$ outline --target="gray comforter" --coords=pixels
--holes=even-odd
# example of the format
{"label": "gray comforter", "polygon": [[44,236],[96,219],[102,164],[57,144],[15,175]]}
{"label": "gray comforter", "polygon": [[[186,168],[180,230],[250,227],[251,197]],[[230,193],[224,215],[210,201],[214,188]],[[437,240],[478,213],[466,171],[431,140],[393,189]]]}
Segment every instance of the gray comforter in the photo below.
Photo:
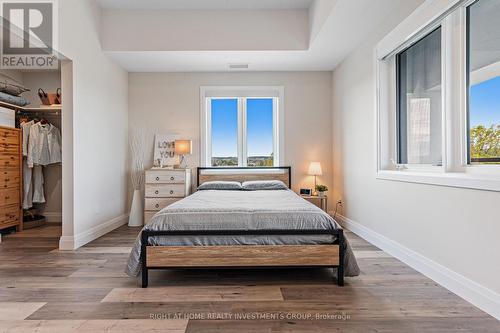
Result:
{"label": "gray comforter", "polygon": [[[196,192],[192,195],[173,204],[159,211],[142,230],[216,230],[288,229],[335,229],[340,227],[332,217],[314,205],[301,198],[291,190],[241,191],[206,190]],[[270,236],[167,236],[151,237],[149,241],[150,245],[174,246],[223,245],[289,245],[312,244],[331,244],[336,238],[331,235],[274,235]],[[131,252],[125,272],[130,276],[137,276],[140,272],[140,260],[141,240],[139,235]],[[346,239],[345,246],[345,276],[359,276],[359,269],[351,248]]]}

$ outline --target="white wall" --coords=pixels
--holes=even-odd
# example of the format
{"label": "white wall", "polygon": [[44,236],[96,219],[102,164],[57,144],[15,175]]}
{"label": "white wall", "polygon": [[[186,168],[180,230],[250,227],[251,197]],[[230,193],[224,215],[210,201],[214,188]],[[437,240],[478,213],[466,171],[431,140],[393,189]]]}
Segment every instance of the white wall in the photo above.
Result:
{"label": "white wall", "polygon": [[23,93],[22,96],[26,98],[30,103],[29,107],[37,107],[41,106],[41,102],[38,96],[37,92],[38,88],[42,88],[46,92],[56,92],[56,89],[61,87],[61,71],[36,71],[26,72],[22,73],[22,82],[25,87],[30,89],[30,91]]}
{"label": "white wall", "polygon": [[148,166],[152,166],[153,136],[154,132],[178,133],[184,138],[193,140],[193,154],[187,157],[188,166],[193,167],[199,166],[200,104],[200,86],[221,85],[284,85],[285,101],[284,109],[285,125],[285,165],[292,165],[292,183],[295,190],[301,187],[312,187],[312,177],[306,175],[309,161],[321,161],[325,175],[317,181],[332,186],[331,113],[331,72],[269,72],[263,73],[253,72],[251,73],[129,73],[129,118],[130,128],[144,128],[150,131],[149,142],[149,150],[147,156]]}
{"label": "white wall", "polygon": [[391,19],[335,69],[332,82],[333,90],[334,175],[335,199],[342,197],[344,204],[344,215],[364,227],[368,228],[437,263],[436,267],[444,266],[443,271],[450,270],[472,281],[467,286],[484,292],[500,301],[500,267],[499,263],[500,247],[500,222],[498,206],[500,199],[500,193],[379,180],[375,178],[376,165],[375,136],[375,75],[374,46],[407,12],[393,13]]}
{"label": "white wall", "polygon": [[304,10],[134,10],[103,10],[102,39],[103,48],[107,51],[202,51],[229,50],[233,51],[254,50],[305,50],[309,47],[308,22],[308,11]]}
{"label": "white wall", "polygon": [[4,82],[14,84],[22,85],[23,77],[22,72],[15,70],[1,69],[0,72],[0,82]]}
{"label": "white wall", "polygon": [[[59,2],[60,52],[72,61],[63,64],[63,126],[69,130],[63,134],[63,142],[73,143],[72,152],[68,149],[63,157],[63,168],[73,168],[67,172],[63,170],[63,178],[72,180],[73,188],[63,187],[63,236],[59,245],[63,248],[70,248],[79,246],[108,231],[126,221],[127,174],[128,82],[127,72],[107,58],[102,51],[99,39],[99,26],[101,11],[94,1],[66,0]],[[68,90],[73,92],[72,96],[64,97]],[[67,121],[71,126],[65,126]]]}

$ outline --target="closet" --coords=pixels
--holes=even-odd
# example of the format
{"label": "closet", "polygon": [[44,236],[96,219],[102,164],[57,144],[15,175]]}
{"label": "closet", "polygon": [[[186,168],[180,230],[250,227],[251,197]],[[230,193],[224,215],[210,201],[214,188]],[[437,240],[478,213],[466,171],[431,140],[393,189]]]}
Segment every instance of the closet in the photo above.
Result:
{"label": "closet", "polygon": [[[62,224],[62,133],[61,122],[62,106],[59,102],[62,98],[60,90],[61,84],[61,76],[59,71],[30,72],[15,73],[0,71],[0,93],[4,82],[19,85],[24,91],[18,95],[30,103],[23,106],[7,102],[4,98],[0,100],[0,125],[7,131],[17,134],[17,159],[13,162],[18,168],[11,167],[8,179],[18,179],[17,186],[11,185],[13,195],[16,190],[16,201],[9,206],[12,211],[16,206],[17,218],[17,224],[0,224],[0,233],[6,233],[14,231],[14,225],[19,231],[40,226],[49,223]],[[14,220],[14,212],[9,213],[2,206],[2,200],[0,195],[1,221],[9,216]],[[7,158],[7,153],[0,147],[0,162]],[[2,170],[1,186],[6,186],[5,181],[6,171]],[[44,96],[45,92],[49,94],[51,104],[47,106],[49,99]],[[12,173],[15,168],[18,174]],[[14,148],[11,147],[11,155]]]}

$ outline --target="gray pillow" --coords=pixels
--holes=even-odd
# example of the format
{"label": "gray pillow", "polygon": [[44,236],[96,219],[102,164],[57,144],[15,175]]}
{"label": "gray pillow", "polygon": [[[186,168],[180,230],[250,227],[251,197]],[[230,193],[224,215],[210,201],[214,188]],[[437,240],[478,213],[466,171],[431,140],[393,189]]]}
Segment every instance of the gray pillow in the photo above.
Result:
{"label": "gray pillow", "polygon": [[198,185],[198,190],[241,190],[242,188],[241,184],[240,182],[232,181],[209,181],[202,183],[199,187]]}
{"label": "gray pillow", "polygon": [[261,181],[247,181],[243,182],[242,187],[245,190],[287,190],[288,188],[282,181],[276,180],[263,180]]}
{"label": "gray pillow", "polygon": [[29,100],[28,102],[24,97],[20,96],[13,96],[3,92],[0,92],[0,101],[1,101],[19,106],[25,106],[29,104]]}
{"label": "gray pillow", "polygon": [[31,90],[22,86],[5,82],[0,82],[0,92],[3,92],[7,94],[15,96],[19,96],[19,95],[24,92],[29,91]]}

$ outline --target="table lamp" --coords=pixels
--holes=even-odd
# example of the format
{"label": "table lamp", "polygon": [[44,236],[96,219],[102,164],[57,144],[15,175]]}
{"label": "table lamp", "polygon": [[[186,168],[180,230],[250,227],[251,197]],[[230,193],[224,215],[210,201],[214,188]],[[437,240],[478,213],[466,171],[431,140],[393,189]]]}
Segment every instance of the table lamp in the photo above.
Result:
{"label": "table lamp", "polygon": [[192,141],[190,140],[175,140],[175,154],[182,156],[179,165],[181,169],[185,158],[185,155],[193,153],[192,152]]}
{"label": "table lamp", "polygon": [[322,170],[320,162],[311,162],[309,166],[308,173],[309,175],[313,175],[314,177],[314,193],[316,196],[317,190],[316,192],[317,178],[318,175],[322,175]]}

